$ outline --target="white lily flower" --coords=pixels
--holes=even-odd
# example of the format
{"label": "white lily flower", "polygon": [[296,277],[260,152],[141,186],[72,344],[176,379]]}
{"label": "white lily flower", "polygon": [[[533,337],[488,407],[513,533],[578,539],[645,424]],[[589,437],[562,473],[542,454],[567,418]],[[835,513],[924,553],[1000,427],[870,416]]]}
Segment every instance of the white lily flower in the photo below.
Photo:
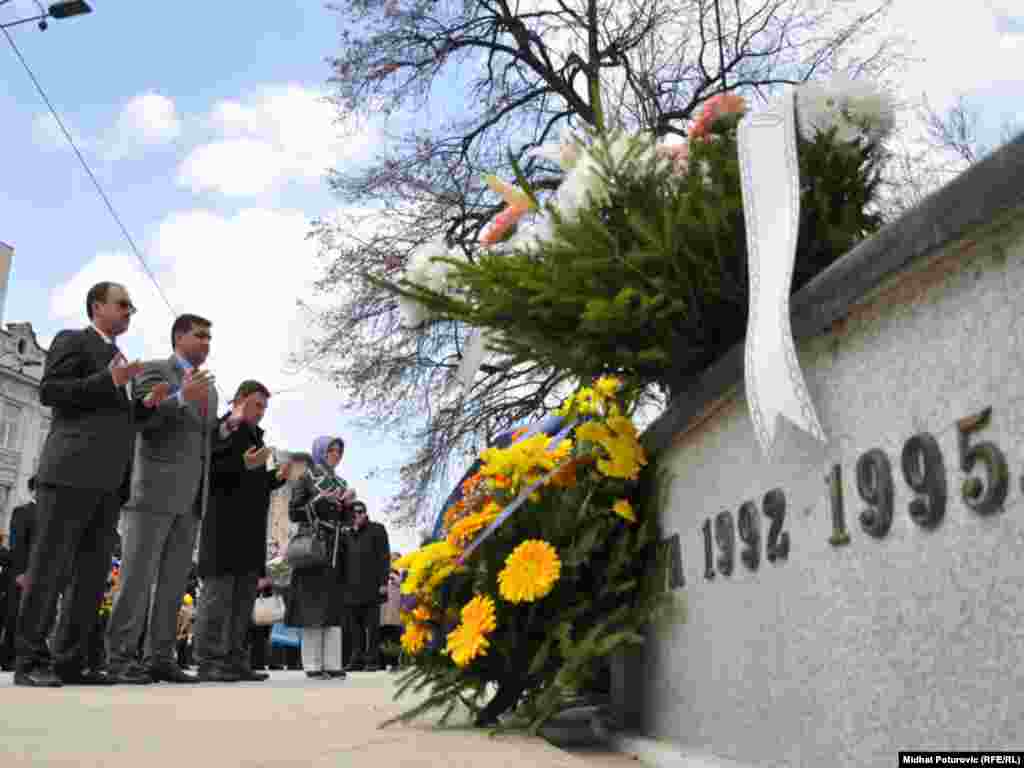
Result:
{"label": "white lily flower", "polygon": [[570,134],[557,143],[547,143],[531,149],[525,153],[527,157],[536,156],[558,165],[567,172],[574,168],[579,158],[581,152],[578,140]]}
{"label": "white lily flower", "polygon": [[854,81],[842,75],[822,83],[808,83],[800,87],[797,92],[798,113],[801,133],[806,140],[812,140],[817,134],[836,129],[836,140],[843,142],[852,142],[862,139],[878,141],[891,131],[894,123],[892,101],[886,93],[868,81]]}

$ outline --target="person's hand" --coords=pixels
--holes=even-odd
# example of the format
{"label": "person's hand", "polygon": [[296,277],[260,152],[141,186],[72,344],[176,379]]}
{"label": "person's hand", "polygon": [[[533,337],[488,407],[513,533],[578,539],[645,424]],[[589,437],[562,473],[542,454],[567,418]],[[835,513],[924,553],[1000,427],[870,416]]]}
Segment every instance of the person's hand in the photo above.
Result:
{"label": "person's hand", "polygon": [[15,576],[15,583],[19,589],[23,590],[23,591],[27,588],[28,580],[26,573],[22,573]]}
{"label": "person's hand", "polygon": [[153,408],[157,407],[167,399],[170,393],[170,384],[166,382],[161,382],[153,387],[144,399],[142,404],[148,408]]}
{"label": "person's hand", "polygon": [[113,365],[110,369],[114,385],[119,388],[124,386],[130,381],[137,377],[143,371],[143,363],[137,360],[133,362],[126,362]]}
{"label": "person's hand", "polygon": [[291,463],[284,463],[277,468],[276,477],[280,480],[288,480],[290,476],[292,467]]}
{"label": "person's hand", "polygon": [[244,453],[244,462],[247,469],[252,470],[266,465],[267,460],[271,454],[271,448],[267,446],[259,447],[254,446]]}
{"label": "person's hand", "polygon": [[260,408],[260,404],[256,397],[250,395],[239,401],[233,402],[231,413],[228,418],[229,423],[240,423],[243,421],[254,423],[259,420],[255,417],[259,412]]}
{"label": "person's hand", "polygon": [[257,582],[257,591],[262,591],[271,587],[272,587],[272,579],[269,577],[260,577]]}
{"label": "person's hand", "polygon": [[350,504],[354,502],[356,498],[356,494],[355,490],[351,488],[347,488],[341,496],[342,503],[346,504]]}
{"label": "person's hand", "polygon": [[208,397],[210,388],[214,385],[215,378],[212,373],[206,370],[190,370],[185,375],[181,391],[183,399],[188,402],[205,401]]}

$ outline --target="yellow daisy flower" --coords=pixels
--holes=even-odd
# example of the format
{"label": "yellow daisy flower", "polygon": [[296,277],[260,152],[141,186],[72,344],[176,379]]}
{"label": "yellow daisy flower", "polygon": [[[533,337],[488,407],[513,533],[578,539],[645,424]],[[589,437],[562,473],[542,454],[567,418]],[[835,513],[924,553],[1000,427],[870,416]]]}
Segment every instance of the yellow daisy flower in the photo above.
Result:
{"label": "yellow daisy flower", "polygon": [[628,500],[624,499],[619,499],[613,506],[613,512],[617,515],[631,523],[637,523],[637,518],[634,509]]}
{"label": "yellow daisy flower", "polygon": [[477,595],[464,606],[461,612],[461,623],[447,637],[446,651],[457,666],[464,667],[479,656],[486,655],[490,644],[487,637],[496,627],[495,605],[492,599],[485,595]]}
{"label": "yellow daisy flower", "polygon": [[616,377],[608,376],[602,376],[596,382],[594,388],[599,395],[607,399],[613,398],[621,388],[623,382]]}
{"label": "yellow daisy flower", "polygon": [[547,542],[540,540],[526,540],[518,545],[506,560],[505,566],[498,576],[500,595],[506,600],[513,603],[532,602],[549,594],[560,576],[561,563],[555,548]]}
{"label": "yellow daisy flower", "polygon": [[424,606],[417,606],[412,613],[412,617],[415,621],[423,623],[428,622],[432,619],[432,613],[428,607]]}
{"label": "yellow daisy flower", "polygon": [[417,623],[411,623],[406,625],[400,641],[403,649],[408,653],[412,655],[416,655],[424,649],[429,639],[429,629],[424,625]]}

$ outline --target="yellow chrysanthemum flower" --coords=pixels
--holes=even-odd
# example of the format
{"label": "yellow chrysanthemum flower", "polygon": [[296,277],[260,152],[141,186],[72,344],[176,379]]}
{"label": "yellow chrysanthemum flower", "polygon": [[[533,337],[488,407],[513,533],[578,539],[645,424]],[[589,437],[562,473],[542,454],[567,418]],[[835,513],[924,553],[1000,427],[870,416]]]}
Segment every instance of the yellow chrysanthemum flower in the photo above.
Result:
{"label": "yellow chrysanthemum flower", "polygon": [[412,618],[417,622],[423,623],[431,621],[433,617],[431,610],[428,607],[420,605],[415,608],[412,613]]}
{"label": "yellow chrysanthemum flower", "polygon": [[619,499],[613,506],[613,511],[615,514],[632,523],[637,523],[637,518],[634,509],[628,500],[624,499]]}
{"label": "yellow chrysanthemum flower", "polygon": [[580,415],[596,414],[600,412],[600,397],[592,388],[584,387],[577,392],[575,399]]}
{"label": "yellow chrysanthemum flower", "polygon": [[428,590],[432,588],[430,584],[441,583],[435,580],[435,572],[448,565],[448,570],[444,578],[453,570],[451,565],[460,552],[446,541],[442,540],[428,545],[400,559],[394,567],[400,569],[404,564],[408,569],[408,574],[401,587],[402,594],[416,594],[425,584]]}
{"label": "yellow chrysanthemum flower", "polygon": [[641,466],[647,463],[645,452],[639,441],[636,427],[629,418],[619,415],[609,416],[607,425],[599,422],[589,422],[582,425],[577,429],[577,439],[598,443],[608,455],[598,460],[598,468],[605,476],[626,479],[634,479],[638,477]]}
{"label": "yellow chrysanthemum flower", "polygon": [[406,625],[400,640],[402,648],[408,653],[412,655],[416,655],[424,649],[429,639],[429,628],[421,624],[413,622]]}
{"label": "yellow chrysanthemum flower", "polygon": [[616,377],[608,376],[602,376],[596,382],[594,388],[597,393],[604,398],[610,399],[616,396],[622,385],[622,381]]}
{"label": "yellow chrysanthemum flower", "polygon": [[457,666],[464,667],[479,656],[486,655],[490,644],[487,637],[496,627],[495,605],[492,599],[485,595],[477,595],[464,606],[461,612],[461,623],[447,637],[446,651]]}
{"label": "yellow chrysanthemum flower", "polygon": [[498,576],[500,594],[503,599],[513,603],[532,602],[548,595],[560,577],[561,563],[555,548],[544,540],[526,540],[519,544],[506,560],[505,566]]}
{"label": "yellow chrysanthemum flower", "polygon": [[480,531],[490,524],[497,517],[498,511],[491,511],[495,509],[501,510],[496,504],[490,503],[481,511],[458,520],[453,526],[447,537],[447,541],[455,548],[464,548],[476,535]]}
{"label": "yellow chrysanthemum flower", "polygon": [[551,470],[556,465],[558,458],[572,447],[563,445],[564,440],[552,451],[547,450],[551,439],[547,434],[538,434],[503,448],[488,448],[480,454],[484,464],[479,473],[493,480],[496,487],[515,490],[528,483],[531,475],[536,476]]}

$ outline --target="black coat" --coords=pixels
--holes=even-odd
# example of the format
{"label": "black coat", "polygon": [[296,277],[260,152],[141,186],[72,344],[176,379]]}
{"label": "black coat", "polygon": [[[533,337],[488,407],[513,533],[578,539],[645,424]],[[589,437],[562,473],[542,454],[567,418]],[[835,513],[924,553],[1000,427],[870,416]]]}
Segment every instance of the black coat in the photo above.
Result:
{"label": "black coat", "polygon": [[10,565],[11,573],[15,576],[27,572],[32,543],[34,538],[37,522],[36,503],[34,501],[18,506],[12,512],[10,524],[10,531],[11,561]]}
{"label": "black coat", "polygon": [[198,568],[198,575],[203,578],[227,575],[266,574],[267,530],[271,493],[285,483],[263,467],[250,470],[245,468],[243,456],[248,449],[263,446],[263,431],[258,427],[244,423],[226,438],[221,438],[220,429],[227,416],[218,421],[211,451],[210,494],[207,511],[201,526]]}
{"label": "black coat", "polygon": [[131,404],[125,388],[114,387],[109,365],[115,354],[115,348],[90,327],[83,330],[63,330],[55,337],[48,352],[40,385],[40,403],[52,409],[52,426],[44,442],[36,478],[40,484],[109,491],[127,490],[134,444],[135,419],[149,409]]}
{"label": "black coat", "polygon": [[[343,591],[345,578],[344,566],[345,562],[344,549],[348,537],[343,535],[340,541],[336,565],[316,568],[306,568],[293,571],[285,621],[285,625],[301,627],[322,627],[343,626],[345,622],[345,608]],[[289,507],[289,517],[292,522],[304,525],[308,523],[307,506],[316,494],[311,477],[307,474],[292,488],[292,497]],[[315,503],[313,511],[319,519],[347,526],[351,525],[351,511],[347,508],[342,508],[322,499]],[[333,546],[333,539],[328,538],[326,542],[330,553]]]}
{"label": "black coat", "polygon": [[345,570],[346,576],[344,592],[344,598],[347,605],[361,605],[381,602],[380,588],[386,585],[390,570],[390,553],[388,537],[385,527],[379,523],[370,521],[360,530],[356,530],[346,538],[345,557]]}

